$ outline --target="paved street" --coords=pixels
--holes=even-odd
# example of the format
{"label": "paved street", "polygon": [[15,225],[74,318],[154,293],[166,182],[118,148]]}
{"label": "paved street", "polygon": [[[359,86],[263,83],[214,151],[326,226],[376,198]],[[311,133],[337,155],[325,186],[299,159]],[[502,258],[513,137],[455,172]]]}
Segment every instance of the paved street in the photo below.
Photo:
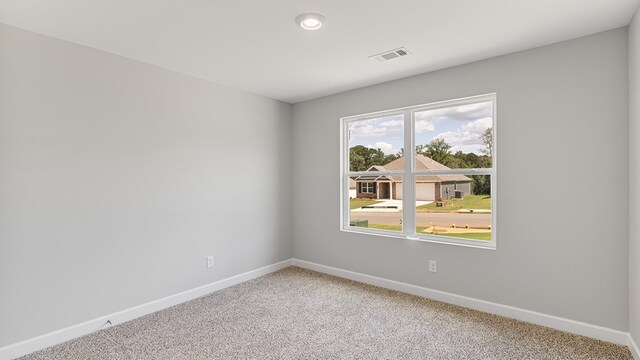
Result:
{"label": "paved street", "polygon": [[[472,227],[483,226],[487,226],[491,225],[491,214],[468,214],[446,213],[416,213],[416,225],[421,226],[430,226],[434,224],[438,226],[450,226],[454,224],[461,226],[468,225]],[[351,219],[356,220],[369,220],[369,223],[387,225],[398,225],[402,216],[402,212],[396,212],[392,213],[384,212],[370,212],[366,213],[350,212]]]}
{"label": "paved street", "polygon": [[[380,208],[360,208],[350,210],[353,212],[397,212],[398,210],[402,210],[403,202],[402,200],[383,200],[373,205]],[[415,204],[416,207],[432,203],[432,201],[416,201]],[[384,209],[381,207],[396,207],[394,208]]]}

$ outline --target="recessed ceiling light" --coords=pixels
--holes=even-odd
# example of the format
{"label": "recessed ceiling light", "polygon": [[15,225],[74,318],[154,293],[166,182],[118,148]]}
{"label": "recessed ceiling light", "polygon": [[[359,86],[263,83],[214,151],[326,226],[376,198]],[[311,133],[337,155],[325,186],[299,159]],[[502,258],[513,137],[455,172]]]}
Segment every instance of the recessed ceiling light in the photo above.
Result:
{"label": "recessed ceiling light", "polygon": [[320,29],[323,25],[325,21],[325,17],[319,14],[315,13],[306,13],[300,15],[296,17],[295,22],[302,28],[306,30],[316,30]]}

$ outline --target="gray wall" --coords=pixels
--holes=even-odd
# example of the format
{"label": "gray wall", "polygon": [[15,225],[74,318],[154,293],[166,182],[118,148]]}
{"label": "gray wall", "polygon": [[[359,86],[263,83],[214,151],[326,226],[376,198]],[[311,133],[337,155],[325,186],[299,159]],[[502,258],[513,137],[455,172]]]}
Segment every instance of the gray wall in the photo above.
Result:
{"label": "gray wall", "polygon": [[629,28],[629,66],[630,132],[630,213],[629,264],[629,316],[630,322],[629,326],[631,334],[636,343],[640,346],[640,221],[640,192],[638,188],[640,184],[640,80],[640,10],[635,16]]}
{"label": "gray wall", "polygon": [[[293,253],[296,258],[585,322],[625,331],[628,327],[628,196],[628,78],[627,29],[622,28],[566,42],[296,104],[293,108]],[[339,117],[486,93],[498,93],[498,197],[497,251],[339,232]],[[546,186],[549,182],[574,184],[560,196]],[[315,193],[324,195],[314,199],[308,198],[306,179],[314,179]],[[428,273],[428,259],[439,259],[438,273]],[[615,197],[610,197],[611,189],[617,189]],[[394,66],[392,62],[379,66]]]}
{"label": "gray wall", "polygon": [[[0,220],[0,347],[273,263],[291,258],[291,105],[228,88],[99,51],[0,25]],[[205,256],[215,254],[216,266],[207,270]]]}

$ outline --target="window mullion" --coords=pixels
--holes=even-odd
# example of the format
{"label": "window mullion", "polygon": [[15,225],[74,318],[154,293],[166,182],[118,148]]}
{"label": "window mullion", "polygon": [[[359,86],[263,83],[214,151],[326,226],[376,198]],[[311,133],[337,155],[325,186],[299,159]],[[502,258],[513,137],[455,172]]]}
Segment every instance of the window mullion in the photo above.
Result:
{"label": "window mullion", "polygon": [[414,177],[413,172],[415,168],[415,162],[414,127],[413,112],[409,109],[404,112],[404,146],[405,162],[403,180],[403,232],[405,236],[412,236],[415,232],[415,223],[416,221],[414,208],[415,200],[415,196]]}
{"label": "window mullion", "polygon": [[493,168],[453,168],[455,169],[441,170],[414,170],[414,175],[492,175],[494,172]]}
{"label": "window mullion", "polygon": [[404,175],[404,171],[383,171],[369,172],[363,171],[365,172],[348,172],[347,171],[346,176],[373,176],[371,175],[383,176]]}

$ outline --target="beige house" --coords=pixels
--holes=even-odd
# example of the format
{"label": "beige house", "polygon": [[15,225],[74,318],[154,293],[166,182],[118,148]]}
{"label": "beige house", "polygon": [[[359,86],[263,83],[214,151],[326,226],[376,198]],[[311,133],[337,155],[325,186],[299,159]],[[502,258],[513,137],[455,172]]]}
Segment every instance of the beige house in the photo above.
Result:
{"label": "beige house", "polygon": [[350,178],[349,179],[349,198],[356,198],[357,196],[357,185],[356,181]]}
{"label": "beige house", "polygon": [[[394,176],[376,175],[375,172],[394,170],[403,170],[405,161],[403,156],[383,166],[375,165],[366,170],[372,173],[355,178],[356,186],[356,198],[382,199],[402,199],[402,176]],[[425,201],[432,201],[457,197],[461,197],[471,193],[471,178],[461,175],[418,175],[416,178],[416,200]],[[447,170],[449,168],[439,163],[424,155],[416,154],[416,170]]]}

